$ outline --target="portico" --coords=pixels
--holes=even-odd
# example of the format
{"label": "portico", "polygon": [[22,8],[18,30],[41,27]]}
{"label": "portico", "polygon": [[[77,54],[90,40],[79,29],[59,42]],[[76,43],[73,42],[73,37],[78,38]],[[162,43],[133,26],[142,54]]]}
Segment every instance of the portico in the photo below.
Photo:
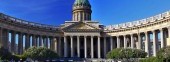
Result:
{"label": "portico", "polygon": [[[87,21],[89,22],[66,22],[65,25],[71,23],[75,23],[73,24],[62,28],[64,33],[63,35],[65,40],[64,41],[64,57],[74,57],[89,58],[101,58],[101,55],[100,48],[96,48],[101,45],[100,44],[100,42],[99,44],[101,35],[100,32],[101,34],[101,29],[97,26],[98,24],[98,22],[93,22]],[[88,23],[95,23],[96,25],[94,26]]]}

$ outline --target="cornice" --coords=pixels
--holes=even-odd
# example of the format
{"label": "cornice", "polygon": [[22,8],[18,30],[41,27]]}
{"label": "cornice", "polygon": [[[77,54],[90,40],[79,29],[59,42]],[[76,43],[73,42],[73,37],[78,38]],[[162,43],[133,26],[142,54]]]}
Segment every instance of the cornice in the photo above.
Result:
{"label": "cornice", "polygon": [[104,30],[105,33],[109,33],[120,32],[124,31],[137,30],[143,28],[149,27],[157,25],[164,23],[170,22],[170,17],[167,17],[160,20],[156,20],[158,21],[147,23],[149,24],[144,24],[136,26],[124,28],[117,29],[109,30]]}

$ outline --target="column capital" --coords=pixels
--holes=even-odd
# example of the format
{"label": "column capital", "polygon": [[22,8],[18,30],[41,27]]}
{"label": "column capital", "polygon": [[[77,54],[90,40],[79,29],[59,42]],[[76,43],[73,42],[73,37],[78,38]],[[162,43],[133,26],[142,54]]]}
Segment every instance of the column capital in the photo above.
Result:
{"label": "column capital", "polygon": [[161,28],[158,30],[162,31],[164,29]]}
{"label": "column capital", "polygon": [[62,37],[66,37],[68,36],[64,36]]}
{"label": "column capital", "polygon": [[55,36],[50,36],[50,38],[55,38]]}
{"label": "column capital", "polygon": [[157,31],[153,30],[151,32],[155,33]]}
{"label": "column capital", "polygon": [[98,36],[96,37],[100,37],[102,36]]}
{"label": "column capital", "polygon": [[122,36],[126,37],[126,33],[125,35]]}
{"label": "column capital", "polygon": [[63,37],[59,36],[57,38],[61,39]]}
{"label": "column capital", "polygon": [[15,31],[11,31],[13,33],[17,33]]}
{"label": "column capital", "polygon": [[87,36],[84,36],[84,38],[87,38]]}
{"label": "column capital", "polygon": [[117,36],[115,37],[119,37],[121,36]]}
{"label": "column capital", "polygon": [[148,34],[148,31],[143,32],[146,34]]}
{"label": "column capital", "polygon": [[166,28],[170,30],[170,26],[169,26]]}
{"label": "column capital", "polygon": [[137,35],[140,35],[142,33],[138,32]]}
{"label": "column capital", "polygon": [[[37,35],[40,37],[45,37],[42,35]],[[28,35],[30,35],[29,33]]]}
{"label": "column capital", "polygon": [[126,35],[123,35],[123,37],[126,37]]}
{"label": "column capital", "polygon": [[105,38],[109,36],[103,36]]}
{"label": "column capital", "polygon": [[78,38],[81,36],[76,36]]}
{"label": "column capital", "polygon": [[73,36],[70,36],[70,38],[73,38]]}

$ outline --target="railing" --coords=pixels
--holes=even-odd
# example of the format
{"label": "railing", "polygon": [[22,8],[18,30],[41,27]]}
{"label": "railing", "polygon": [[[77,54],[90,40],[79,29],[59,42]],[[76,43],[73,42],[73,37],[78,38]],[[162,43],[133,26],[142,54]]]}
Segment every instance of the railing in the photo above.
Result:
{"label": "railing", "polygon": [[37,23],[27,21],[16,18],[6,15],[2,13],[0,13],[0,18],[2,19],[6,19],[14,22],[28,25],[36,27],[45,28],[50,28],[55,30],[56,29],[60,27],[57,26],[49,25]]}
{"label": "railing", "polygon": [[165,12],[161,14],[159,14],[155,16],[144,19],[139,20],[131,22],[124,23],[115,25],[110,25],[105,27],[105,30],[110,30],[124,28],[138,26],[144,24],[148,24],[148,23],[157,21],[167,17],[170,17],[170,11],[166,11],[168,12]]}

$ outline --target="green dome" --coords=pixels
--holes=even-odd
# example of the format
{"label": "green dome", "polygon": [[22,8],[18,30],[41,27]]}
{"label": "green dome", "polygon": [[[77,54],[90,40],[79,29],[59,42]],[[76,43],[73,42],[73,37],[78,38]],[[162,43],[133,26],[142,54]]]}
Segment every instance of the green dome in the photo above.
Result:
{"label": "green dome", "polygon": [[91,6],[88,0],[75,0],[74,6],[75,5],[80,5]]}

